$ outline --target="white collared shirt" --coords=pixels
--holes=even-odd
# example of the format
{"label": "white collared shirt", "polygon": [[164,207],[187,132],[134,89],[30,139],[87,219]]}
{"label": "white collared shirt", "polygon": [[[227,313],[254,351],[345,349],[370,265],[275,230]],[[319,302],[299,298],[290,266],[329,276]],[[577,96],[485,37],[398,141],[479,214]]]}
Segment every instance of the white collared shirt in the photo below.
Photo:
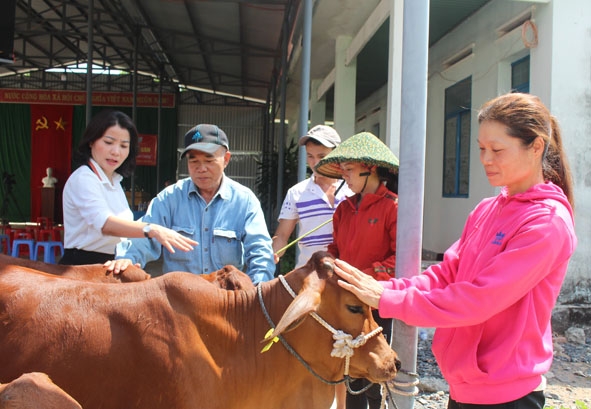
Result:
{"label": "white collared shirt", "polygon": [[133,221],[133,214],[129,206],[121,184],[122,176],[117,173],[113,174],[113,185],[109,180],[107,176],[96,162],[90,159],[97,173],[95,174],[91,168],[85,165],[81,166],[71,174],[66,183],[63,192],[64,242],[64,248],[73,248],[110,254],[114,254],[116,245],[122,240],[118,237],[103,235],[102,229],[108,217],[112,215]]}

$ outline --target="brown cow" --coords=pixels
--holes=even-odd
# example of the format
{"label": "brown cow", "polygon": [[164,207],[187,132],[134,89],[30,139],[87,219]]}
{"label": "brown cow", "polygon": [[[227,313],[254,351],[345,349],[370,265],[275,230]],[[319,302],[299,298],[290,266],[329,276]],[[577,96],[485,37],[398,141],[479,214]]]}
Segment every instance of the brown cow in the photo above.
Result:
{"label": "brown cow", "polygon": [[9,383],[0,385],[0,409],[82,409],[79,403],[51,381],[51,379],[44,373],[33,372],[25,374],[14,380]]}
{"label": "brown cow", "polygon": [[[331,332],[308,315],[314,311],[330,325],[356,337],[362,332],[368,334],[377,327],[367,306],[337,284],[338,277],[332,271],[332,260],[327,253],[316,253],[306,266],[293,271],[284,277],[297,296],[294,300],[278,278],[260,285],[260,298],[257,287],[240,291],[225,291],[212,286],[198,276],[187,273],[170,273],[149,280],[121,285],[86,283],[40,273],[22,273],[17,270],[0,272],[0,382],[10,380],[25,372],[43,371],[87,409],[150,409],[163,408],[190,409],[329,408],[333,399],[334,387],[319,380],[279,342],[262,354],[261,340],[271,327],[263,313],[263,306],[276,326],[276,331],[318,375],[331,382],[343,378],[345,359],[331,356],[334,341]],[[382,336],[370,337],[351,357],[349,373],[353,377],[364,377],[374,381],[384,381],[394,377],[398,363],[395,354]]]}
{"label": "brown cow", "polygon": [[253,289],[254,285],[248,275],[239,270],[235,266],[227,265],[221,269],[211,273],[198,276],[222,289],[231,290],[236,290]]}
{"label": "brown cow", "polygon": [[[115,275],[100,264],[72,266],[51,264],[22,258],[17,258],[0,254],[0,271],[6,268],[13,268],[7,266],[19,266],[47,273],[84,281],[112,283],[121,282],[129,282],[142,281],[152,277],[142,269],[134,265],[129,266],[119,274]],[[249,276],[232,266],[227,266],[217,271],[207,274],[200,275],[200,277],[210,282],[220,288],[230,290],[240,290],[248,288],[255,288]]]}
{"label": "brown cow", "polygon": [[120,274],[115,275],[100,264],[93,264],[77,266],[60,265],[47,263],[23,258],[18,258],[0,254],[0,270],[6,266],[20,266],[35,270],[42,271],[47,273],[85,281],[113,283],[120,282],[129,282],[142,281],[150,278],[150,275],[140,268],[135,266],[130,266]]}

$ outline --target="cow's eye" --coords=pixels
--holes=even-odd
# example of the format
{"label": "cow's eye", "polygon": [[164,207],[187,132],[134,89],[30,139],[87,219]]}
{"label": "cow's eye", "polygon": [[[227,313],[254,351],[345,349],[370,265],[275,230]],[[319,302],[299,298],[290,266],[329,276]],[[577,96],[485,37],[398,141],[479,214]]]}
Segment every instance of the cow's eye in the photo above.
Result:
{"label": "cow's eye", "polygon": [[363,307],[358,305],[347,305],[347,309],[352,313],[357,314],[363,314]]}

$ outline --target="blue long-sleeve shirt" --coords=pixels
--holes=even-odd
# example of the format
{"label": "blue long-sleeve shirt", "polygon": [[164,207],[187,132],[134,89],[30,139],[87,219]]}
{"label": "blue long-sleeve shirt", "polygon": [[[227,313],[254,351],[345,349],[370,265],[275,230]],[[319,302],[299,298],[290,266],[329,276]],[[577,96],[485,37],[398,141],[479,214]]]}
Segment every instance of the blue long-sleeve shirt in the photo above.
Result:
{"label": "blue long-sleeve shirt", "polygon": [[161,191],[151,202],[142,221],[168,227],[200,243],[192,251],[186,252],[178,250],[172,253],[162,247],[158,240],[140,239],[125,239],[116,248],[116,259],[127,258],[144,266],[148,262],[163,257],[163,273],[174,271],[185,271],[197,274],[207,274],[222,268],[226,265],[232,265],[247,273],[255,284],[273,278],[275,269],[271,240],[259,201],[251,190],[230,179],[224,175],[220,188],[209,204],[204,201],[190,177],[183,179]]}

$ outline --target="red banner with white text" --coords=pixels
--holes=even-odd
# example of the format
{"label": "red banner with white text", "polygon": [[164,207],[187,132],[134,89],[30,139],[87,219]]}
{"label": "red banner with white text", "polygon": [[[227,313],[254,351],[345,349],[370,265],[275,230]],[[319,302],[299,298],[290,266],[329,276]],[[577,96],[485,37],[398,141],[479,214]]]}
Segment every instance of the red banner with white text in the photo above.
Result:
{"label": "red banner with white text", "polygon": [[[54,208],[53,217],[54,221],[61,222],[62,218],[62,203],[61,198],[64,185],[71,172],[73,105],[58,105],[30,104],[31,116],[31,216],[33,220],[42,215],[42,198],[47,201],[47,195],[42,195],[43,180],[47,175],[47,167],[52,169],[52,176],[56,178],[53,208]],[[43,203],[43,209],[47,209],[50,203]]]}
{"label": "red banner with white text", "polygon": [[136,157],[136,165],[141,166],[157,166],[157,135],[151,134],[139,134],[139,151]]}
{"label": "red banner with white text", "polygon": [[[87,91],[47,90],[3,88],[0,88],[0,103],[6,103],[68,105],[86,105]],[[94,91],[91,97],[93,106],[133,106],[134,100],[133,93],[127,92],[108,92]],[[173,108],[175,105],[175,94],[140,93],[136,95],[135,102],[138,107],[154,107]]]}

